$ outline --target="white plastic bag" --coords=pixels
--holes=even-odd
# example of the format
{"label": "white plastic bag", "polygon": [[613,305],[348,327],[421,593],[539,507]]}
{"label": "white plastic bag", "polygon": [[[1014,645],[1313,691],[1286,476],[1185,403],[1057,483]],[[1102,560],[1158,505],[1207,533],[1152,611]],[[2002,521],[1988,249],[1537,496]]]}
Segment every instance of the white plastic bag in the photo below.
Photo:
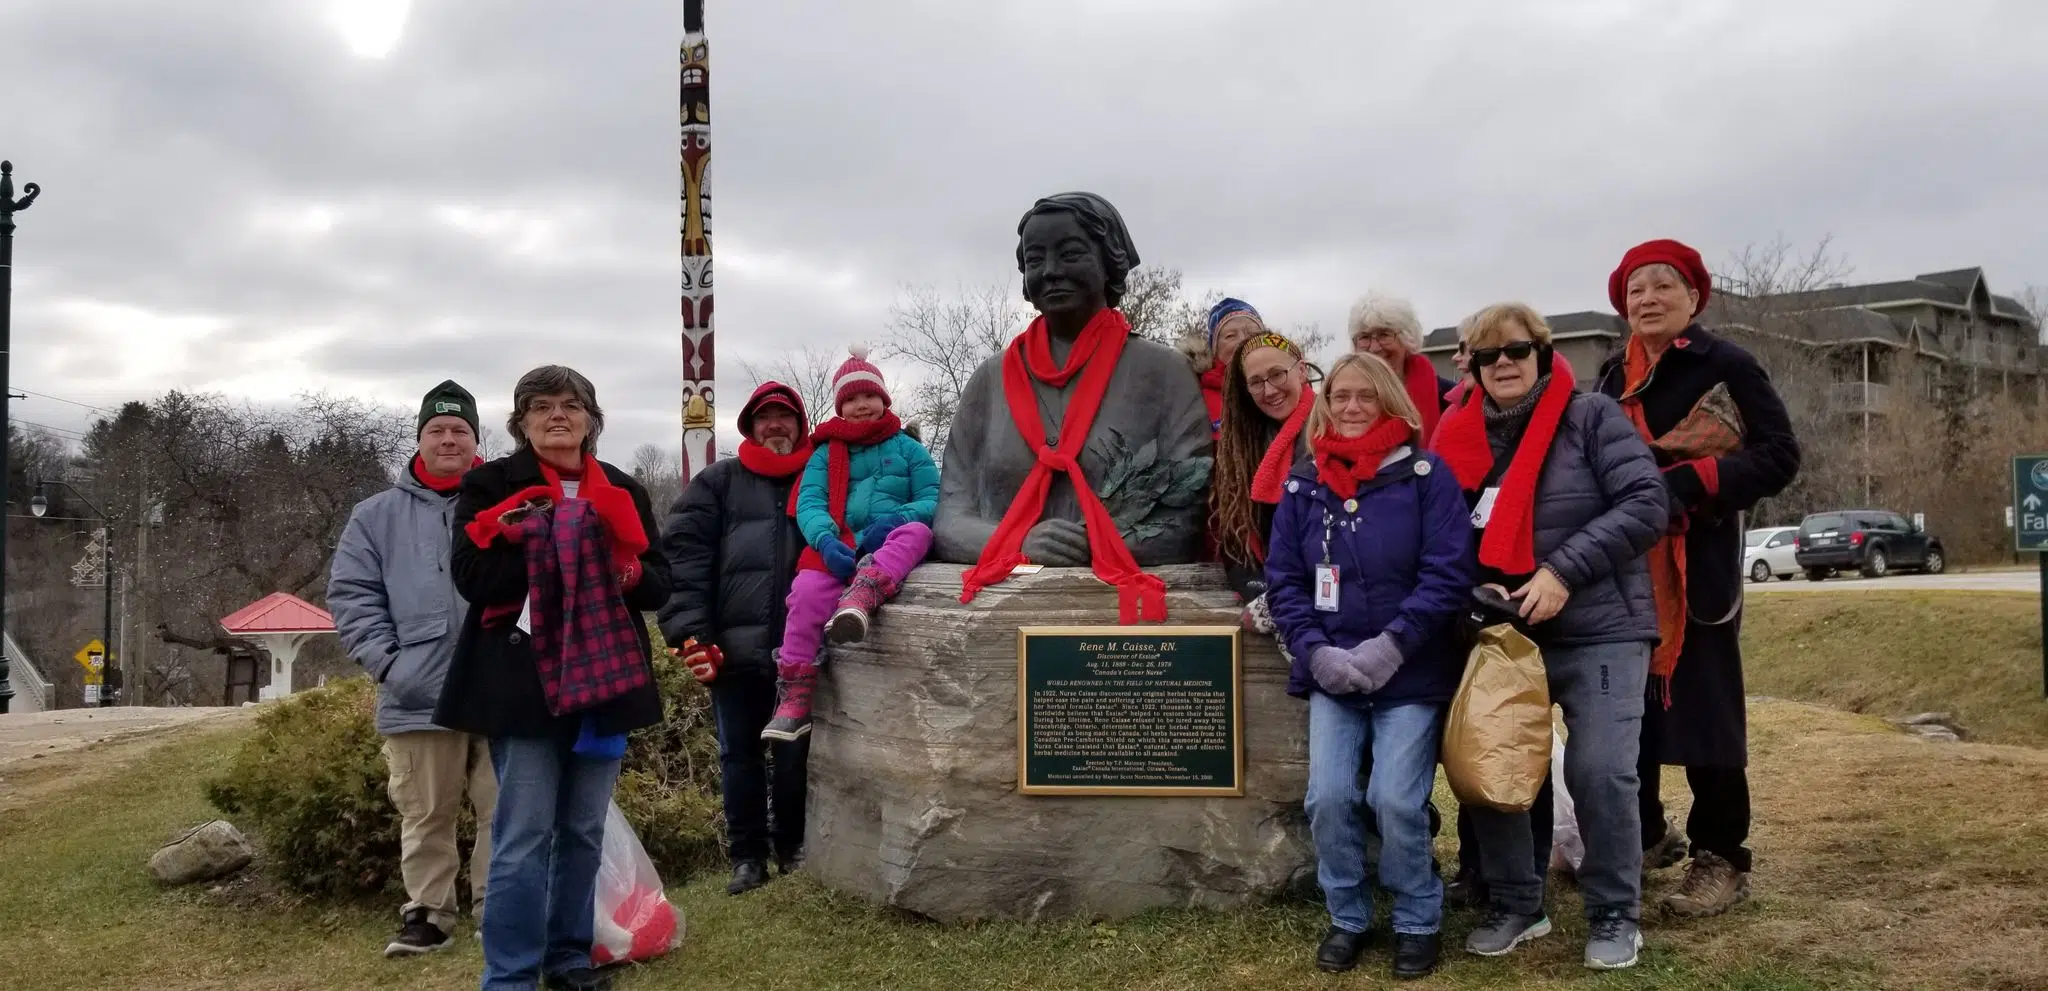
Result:
{"label": "white plastic bag", "polygon": [[1554,733],[1551,763],[1551,782],[1554,798],[1553,809],[1551,870],[1576,874],[1584,858],[1585,850],[1583,839],[1576,822],[1575,805],[1566,783],[1563,732]]}
{"label": "white plastic bag", "polygon": [[621,962],[651,960],[679,947],[684,933],[682,913],[667,900],[661,879],[640,841],[615,803],[608,808],[595,896],[595,924],[591,963],[600,967]]}

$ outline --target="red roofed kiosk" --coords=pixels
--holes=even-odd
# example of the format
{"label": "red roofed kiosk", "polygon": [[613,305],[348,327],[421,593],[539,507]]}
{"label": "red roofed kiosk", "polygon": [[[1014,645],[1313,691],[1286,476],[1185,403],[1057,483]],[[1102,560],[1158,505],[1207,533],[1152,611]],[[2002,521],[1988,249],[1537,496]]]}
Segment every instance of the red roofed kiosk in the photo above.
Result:
{"label": "red roofed kiosk", "polygon": [[221,626],[228,634],[255,642],[270,654],[272,661],[271,682],[259,694],[260,699],[267,700],[284,697],[292,692],[292,668],[299,650],[311,636],[336,633],[330,613],[285,592],[277,592],[246,606],[221,620]]}

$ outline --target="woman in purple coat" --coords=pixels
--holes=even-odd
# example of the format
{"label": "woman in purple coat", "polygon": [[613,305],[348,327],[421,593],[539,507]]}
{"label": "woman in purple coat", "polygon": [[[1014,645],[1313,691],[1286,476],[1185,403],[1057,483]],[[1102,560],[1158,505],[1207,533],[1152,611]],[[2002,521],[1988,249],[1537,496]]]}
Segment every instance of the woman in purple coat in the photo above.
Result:
{"label": "woman in purple coat", "polygon": [[[1293,657],[1288,692],[1310,700],[1310,770],[1306,805],[1331,924],[1318,950],[1317,965],[1328,972],[1351,969],[1366,942],[1374,913],[1366,873],[1364,815],[1373,815],[1382,838],[1377,878],[1392,894],[1393,976],[1408,979],[1431,973],[1439,955],[1443,886],[1432,868],[1428,808],[1446,706],[1456,691],[1464,653],[1453,623],[1474,586],[1468,510],[1455,478],[1435,455],[1420,450],[1420,418],[1394,370],[1374,355],[1354,352],[1339,359],[1323,383],[1308,424],[1312,456],[1294,468],[1274,516],[1266,568],[1272,616]],[[1358,779],[1369,749],[1373,772],[1364,789]]]}

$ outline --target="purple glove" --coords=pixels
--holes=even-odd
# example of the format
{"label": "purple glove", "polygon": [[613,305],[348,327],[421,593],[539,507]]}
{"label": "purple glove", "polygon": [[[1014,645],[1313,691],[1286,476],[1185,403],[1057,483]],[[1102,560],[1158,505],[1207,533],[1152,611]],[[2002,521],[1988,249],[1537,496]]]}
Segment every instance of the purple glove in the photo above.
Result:
{"label": "purple glove", "polygon": [[1346,653],[1346,660],[1353,673],[1353,680],[1362,686],[1357,690],[1368,694],[1380,690],[1395,676],[1405,660],[1390,635],[1383,633],[1358,645]]}

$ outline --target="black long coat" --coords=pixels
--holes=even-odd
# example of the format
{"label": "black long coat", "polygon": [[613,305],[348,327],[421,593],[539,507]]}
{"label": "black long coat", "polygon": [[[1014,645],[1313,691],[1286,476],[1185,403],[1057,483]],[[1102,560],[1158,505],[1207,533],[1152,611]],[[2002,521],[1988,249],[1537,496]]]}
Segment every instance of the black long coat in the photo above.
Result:
{"label": "black long coat", "polygon": [[726,660],[722,677],[749,676],[771,679],[777,674],[770,656],[783,639],[787,598],[805,542],[788,508],[792,478],[772,479],[748,469],[735,457],[710,464],[690,481],[669,510],[661,543],[671,568],[673,592],[659,612],[659,626],[670,645],[679,646],[690,637],[719,646]]}
{"label": "black long coat", "polygon": [[[1746,350],[1695,325],[1678,336],[1660,360],[1641,396],[1645,420],[1654,435],[1661,436],[1677,425],[1714,386],[1725,382],[1744,422],[1741,450],[1718,459],[1719,489],[1696,506],[1686,540],[1689,619],[1683,648],[1672,679],[1670,709],[1653,696],[1646,707],[1643,754],[1665,764],[1710,767],[1742,767],[1747,761],[1745,694],[1739,645],[1744,523],[1742,515],[1761,500],[1781,492],[1796,476],[1802,456],[1784,404],[1762,366]],[[1598,390],[1618,400],[1626,384],[1621,353],[1601,365]]]}
{"label": "black long coat", "polygon": [[[480,620],[487,606],[521,604],[529,592],[524,551],[519,545],[501,540],[489,548],[478,548],[464,530],[472,519],[528,487],[547,484],[532,450],[525,448],[467,472],[455,505],[450,566],[455,584],[470,605],[436,712],[435,723],[446,728],[488,736],[575,736],[585,712],[556,717],[548,712],[530,639],[511,621],[484,628]],[[629,491],[651,548],[640,556],[641,578],[624,596],[625,605],[636,614],[657,609],[670,597],[670,575],[646,490],[630,474],[600,462],[611,484]],[[651,682],[647,686],[588,711],[603,734],[621,733],[659,723],[664,718],[659,691]],[[651,643],[644,623],[634,624],[644,658]]]}

